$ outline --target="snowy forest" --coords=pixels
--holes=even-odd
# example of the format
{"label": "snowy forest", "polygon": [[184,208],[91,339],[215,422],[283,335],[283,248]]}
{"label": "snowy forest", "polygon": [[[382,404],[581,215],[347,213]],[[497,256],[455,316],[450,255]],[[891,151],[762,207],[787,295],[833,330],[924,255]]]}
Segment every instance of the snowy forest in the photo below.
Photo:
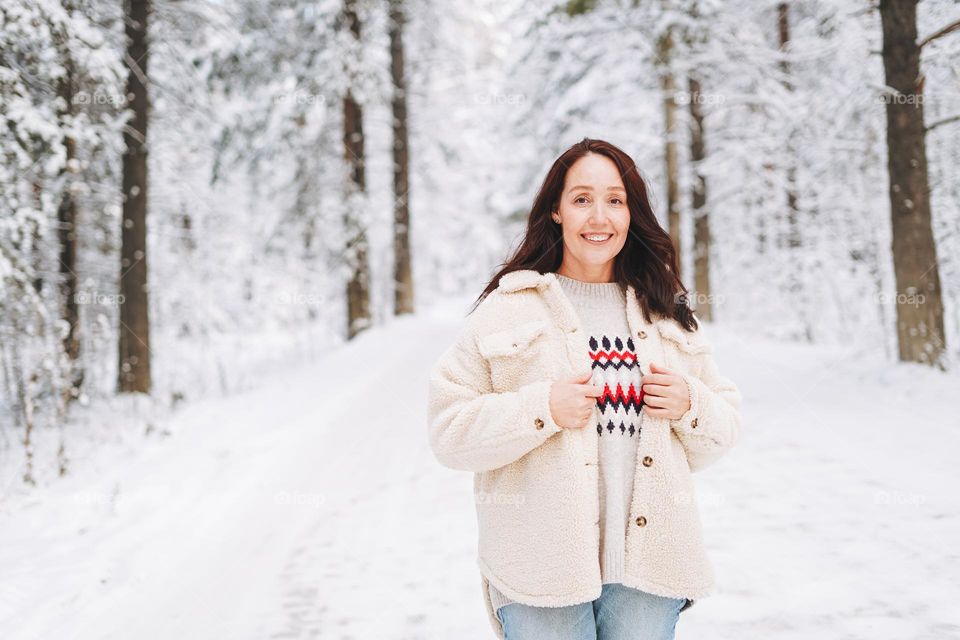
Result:
{"label": "snowy forest", "polygon": [[[438,354],[452,336],[432,325],[446,308],[458,319],[517,245],[545,171],[560,153],[584,137],[607,139],[632,155],[650,187],[657,214],[678,248],[691,306],[728,348],[728,360],[764,358],[776,375],[808,381],[827,367],[839,377],[790,394],[799,426],[834,431],[890,413],[874,452],[884,460],[904,446],[895,431],[955,430],[960,359],[960,5],[951,0],[810,0],[728,3],[710,0],[0,0],[0,511],[8,519],[0,553],[0,636],[21,638],[64,637],[35,617],[49,585],[32,564],[14,561],[30,548],[27,533],[45,531],[51,548],[72,549],[52,511],[77,515],[69,529],[95,530],[107,513],[134,521],[179,491],[160,476],[218,482],[201,459],[240,456],[266,477],[283,463],[250,453],[311,414],[319,426],[341,402],[403,402],[391,381],[427,369],[414,347]],[[297,622],[325,637],[480,637],[485,631],[470,579],[462,605],[478,623],[391,636],[375,625],[335,635],[329,621]],[[111,555],[83,577],[61,582],[58,623],[66,624],[71,593],[96,602],[83,579],[120,581],[125,598],[142,585]],[[925,626],[893,627],[890,637],[960,637],[960,620],[945,620],[958,589],[942,585],[940,614],[921,615]],[[930,508],[957,527],[960,502],[921,488],[904,488],[880,503],[906,509]],[[212,626],[192,635],[172,625],[123,637],[261,637],[291,621],[265,617],[262,635]],[[873,399],[871,413],[834,398],[837,421],[811,427],[820,395],[843,389],[843,398]],[[315,500],[325,510],[379,527],[376,508],[338,505],[332,488]],[[756,380],[758,413],[780,415],[759,365],[742,364],[742,378]],[[421,408],[400,411],[382,413],[409,426],[406,438],[424,455]],[[142,461],[193,437],[204,445],[151,467]],[[702,626],[742,638],[744,627],[702,609]],[[91,604],[75,637],[101,637],[102,610]],[[840,628],[833,637],[887,637],[872,627]],[[810,637],[816,617],[794,612],[798,637]],[[904,391],[920,412],[880,404]],[[925,453],[941,461],[943,442],[921,435]],[[202,602],[227,609],[211,584]],[[911,579],[939,584],[932,565]],[[220,588],[240,569],[223,562]],[[22,521],[25,505],[51,510]],[[856,424],[849,437],[869,439],[869,427]],[[125,631],[145,624],[133,607]],[[326,440],[313,435],[314,466]],[[777,590],[753,574],[756,591]],[[41,554],[44,567],[60,566],[58,558]],[[343,439],[353,456],[362,446]]]}

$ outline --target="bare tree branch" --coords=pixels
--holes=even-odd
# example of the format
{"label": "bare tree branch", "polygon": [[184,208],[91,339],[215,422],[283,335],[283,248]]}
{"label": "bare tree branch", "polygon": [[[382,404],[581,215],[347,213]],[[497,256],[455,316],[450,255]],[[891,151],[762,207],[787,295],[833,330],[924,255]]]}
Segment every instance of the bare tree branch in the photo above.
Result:
{"label": "bare tree branch", "polygon": [[942,125],[948,124],[960,120],[960,113],[953,115],[934,122],[926,126],[925,130],[928,132]]}
{"label": "bare tree branch", "polygon": [[918,46],[922,48],[931,42],[960,28],[960,20],[957,20],[928,36],[921,41]]}

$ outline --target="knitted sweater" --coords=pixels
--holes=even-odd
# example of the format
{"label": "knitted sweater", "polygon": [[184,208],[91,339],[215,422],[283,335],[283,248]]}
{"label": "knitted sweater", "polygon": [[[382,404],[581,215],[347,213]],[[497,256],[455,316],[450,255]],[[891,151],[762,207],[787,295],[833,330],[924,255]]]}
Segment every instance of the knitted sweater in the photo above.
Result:
{"label": "knitted sweater", "polygon": [[[626,295],[617,282],[593,283],[580,281],[558,274],[557,279],[576,311],[588,336],[589,356],[592,363],[592,383],[603,387],[603,395],[597,399],[594,428],[598,438],[598,456],[600,511],[600,567],[603,584],[620,582],[623,572],[625,541],[636,467],[637,444],[640,437],[641,415],[641,372],[626,316]],[[489,593],[494,609],[514,601],[498,591],[491,583]]]}

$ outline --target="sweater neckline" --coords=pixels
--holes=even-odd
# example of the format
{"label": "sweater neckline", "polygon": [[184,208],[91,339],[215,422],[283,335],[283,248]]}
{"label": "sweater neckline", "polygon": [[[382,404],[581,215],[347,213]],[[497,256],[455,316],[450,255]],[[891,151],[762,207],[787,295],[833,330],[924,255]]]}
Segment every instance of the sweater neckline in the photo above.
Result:
{"label": "sweater neckline", "polygon": [[592,301],[611,301],[615,300],[622,301],[624,294],[623,290],[618,282],[591,282],[581,281],[558,273],[554,273],[559,283],[567,293],[574,297],[590,299]]}

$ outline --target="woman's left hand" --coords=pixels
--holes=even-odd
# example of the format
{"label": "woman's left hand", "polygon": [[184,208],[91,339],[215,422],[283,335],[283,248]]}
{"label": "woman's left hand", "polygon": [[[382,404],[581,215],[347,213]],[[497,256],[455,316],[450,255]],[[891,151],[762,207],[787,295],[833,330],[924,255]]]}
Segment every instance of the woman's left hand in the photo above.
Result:
{"label": "woman's left hand", "polygon": [[643,394],[644,411],[652,418],[677,419],[683,416],[690,408],[689,390],[686,382],[683,377],[650,362],[650,374],[642,376],[641,382]]}

